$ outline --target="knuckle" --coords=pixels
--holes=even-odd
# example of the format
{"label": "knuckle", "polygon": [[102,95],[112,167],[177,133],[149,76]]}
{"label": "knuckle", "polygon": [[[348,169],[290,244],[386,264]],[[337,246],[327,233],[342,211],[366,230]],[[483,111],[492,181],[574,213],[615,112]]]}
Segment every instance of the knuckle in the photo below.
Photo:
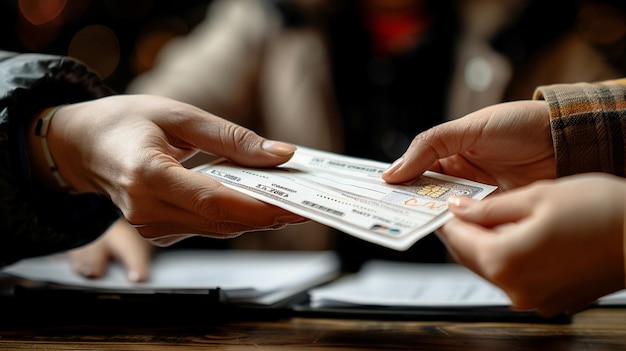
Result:
{"label": "knuckle", "polygon": [[213,188],[195,194],[189,199],[194,212],[200,214],[204,220],[203,224],[205,228],[211,228],[214,232],[222,234],[239,234],[243,233],[242,226],[250,227],[250,229],[260,229],[272,227],[278,223],[278,214],[267,209],[263,210],[250,211],[246,216],[238,216],[238,222],[232,221],[233,213],[228,212],[235,206],[225,206],[234,200],[228,196],[230,192],[225,190],[227,189],[224,185],[218,184]]}
{"label": "knuckle", "polygon": [[222,214],[222,210],[219,204],[223,202],[219,199],[220,195],[221,184],[215,189],[207,189],[204,191],[199,192],[193,195],[189,200],[194,212],[198,213],[210,224],[224,218]]}
{"label": "knuckle", "polygon": [[244,127],[234,124],[229,124],[224,130],[226,140],[230,140],[232,144],[236,147],[237,152],[242,151],[247,151],[253,149],[254,144],[258,138],[257,134],[250,130]]}
{"label": "knuckle", "polygon": [[116,191],[112,197],[112,200],[121,211],[128,222],[132,224],[147,224],[151,217],[146,209],[146,204],[151,202],[152,194],[151,190],[135,177],[120,177],[116,185],[120,190]]}
{"label": "knuckle", "polygon": [[520,260],[516,255],[499,253],[491,255],[487,257],[483,258],[482,267],[485,267],[485,274],[489,280],[498,286],[506,290],[517,289],[517,285],[519,281],[518,278],[522,272],[520,266]]}
{"label": "knuckle", "polygon": [[504,291],[509,297],[514,307],[521,309],[530,309],[540,305],[542,298],[542,289],[536,289],[532,286],[523,278],[527,271],[527,267],[525,267],[525,260],[522,254],[508,252],[494,255],[491,255],[483,261],[483,267],[486,267],[484,273],[486,278]]}

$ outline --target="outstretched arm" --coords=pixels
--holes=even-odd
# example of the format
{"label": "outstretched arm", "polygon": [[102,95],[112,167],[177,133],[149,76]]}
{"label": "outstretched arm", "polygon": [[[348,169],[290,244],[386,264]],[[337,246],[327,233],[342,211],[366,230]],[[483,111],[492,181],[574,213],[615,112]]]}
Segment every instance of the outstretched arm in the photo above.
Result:
{"label": "outstretched arm", "polygon": [[[168,245],[192,235],[231,237],[250,231],[283,227],[289,223],[303,222],[302,218],[227,188],[205,176],[183,167],[180,162],[200,151],[226,157],[240,164],[256,167],[274,166],[288,161],[295,150],[294,146],[261,138],[253,132],[194,107],[162,97],[142,95],[120,95],[60,107],[52,120],[47,135],[49,150],[61,176],[74,191],[80,193],[98,193],[109,197],[141,234],[158,245]],[[37,121],[33,121],[29,141],[32,168],[43,183],[56,186],[47,165],[39,138],[34,133]]]}

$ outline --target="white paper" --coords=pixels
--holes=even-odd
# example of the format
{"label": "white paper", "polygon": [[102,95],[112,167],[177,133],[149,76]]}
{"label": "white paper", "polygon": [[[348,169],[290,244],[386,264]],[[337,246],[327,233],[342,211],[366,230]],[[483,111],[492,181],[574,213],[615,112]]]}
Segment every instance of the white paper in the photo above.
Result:
{"label": "white paper", "polygon": [[621,290],[608,295],[607,295],[603,297],[598,300],[598,304],[602,306],[622,306],[626,305],[626,290]]}
{"label": "white paper", "polygon": [[312,306],[316,307],[327,306],[339,307],[344,306],[375,306],[398,307],[493,307],[510,306],[510,301],[503,291],[459,264],[430,264],[384,261],[371,261],[366,263],[358,273],[340,279],[327,285],[309,291]]}
{"label": "white paper", "polygon": [[362,239],[397,250],[406,250],[417,241],[437,229],[452,217],[445,199],[454,195],[481,199],[494,191],[496,187],[427,171],[424,175],[409,183],[401,185],[391,185],[382,180],[381,176],[390,164],[369,160],[350,157],[303,147],[299,147],[290,161],[276,168],[258,169],[243,168],[223,159],[194,169],[234,189],[302,216],[337,229]]}
{"label": "white paper", "polygon": [[192,293],[217,288],[222,289],[229,301],[269,304],[334,278],[339,272],[339,260],[334,253],[326,251],[275,251],[219,250],[173,250],[165,250],[155,256],[151,264],[150,280],[142,283],[133,283],[128,281],[124,268],[118,263],[112,262],[105,276],[99,279],[87,279],[73,272],[66,255],[56,255],[26,259],[4,268],[3,272],[28,280],[58,284],[67,287],[85,289],[102,289],[111,291],[133,293],[168,292]]}

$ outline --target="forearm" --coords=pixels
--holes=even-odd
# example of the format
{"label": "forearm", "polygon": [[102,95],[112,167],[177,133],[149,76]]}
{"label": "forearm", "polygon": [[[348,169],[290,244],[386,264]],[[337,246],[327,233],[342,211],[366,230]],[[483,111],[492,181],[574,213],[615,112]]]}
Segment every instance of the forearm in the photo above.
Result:
{"label": "forearm", "polygon": [[[54,190],[55,183],[43,156],[41,139],[35,135],[35,123],[48,107],[96,98],[109,93],[96,76],[77,62],[57,56],[0,52],[0,109],[0,209],[0,266],[26,257],[50,253],[76,247],[92,240],[105,230],[120,214],[109,200],[93,194],[76,196]],[[57,154],[54,141],[49,140],[52,153]]]}

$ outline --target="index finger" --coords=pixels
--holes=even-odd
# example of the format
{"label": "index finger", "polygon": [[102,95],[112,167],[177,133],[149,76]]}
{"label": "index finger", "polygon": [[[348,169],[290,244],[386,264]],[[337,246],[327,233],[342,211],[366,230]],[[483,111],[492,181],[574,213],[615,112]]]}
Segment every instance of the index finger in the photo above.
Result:
{"label": "index finger", "polygon": [[283,142],[268,140],[258,135],[253,131],[202,110],[193,106],[183,105],[183,112],[175,115],[169,115],[163,119],[159,119],[158,123],[161,128],[170,138],[170,142],[174,142],[178,147],[199,149],[210,154],[225,157],[239,164],[250,166],[263,167],[274,166],[288,161],[296,150],[295,146]]}
{"label": "index finger", "polygon": [[390,183],[401,183],[416,178],[430,168],[435,170],[439,160],[456,154],[466,149],[475,141],[476,131],[482,130],[483,126],[481,121],[477,119],[462,118],[458,120],[450,121],[434,127],[419,134],[415,137],[406,151],[401,158],[396,161],[382,176],[384,180]]}

